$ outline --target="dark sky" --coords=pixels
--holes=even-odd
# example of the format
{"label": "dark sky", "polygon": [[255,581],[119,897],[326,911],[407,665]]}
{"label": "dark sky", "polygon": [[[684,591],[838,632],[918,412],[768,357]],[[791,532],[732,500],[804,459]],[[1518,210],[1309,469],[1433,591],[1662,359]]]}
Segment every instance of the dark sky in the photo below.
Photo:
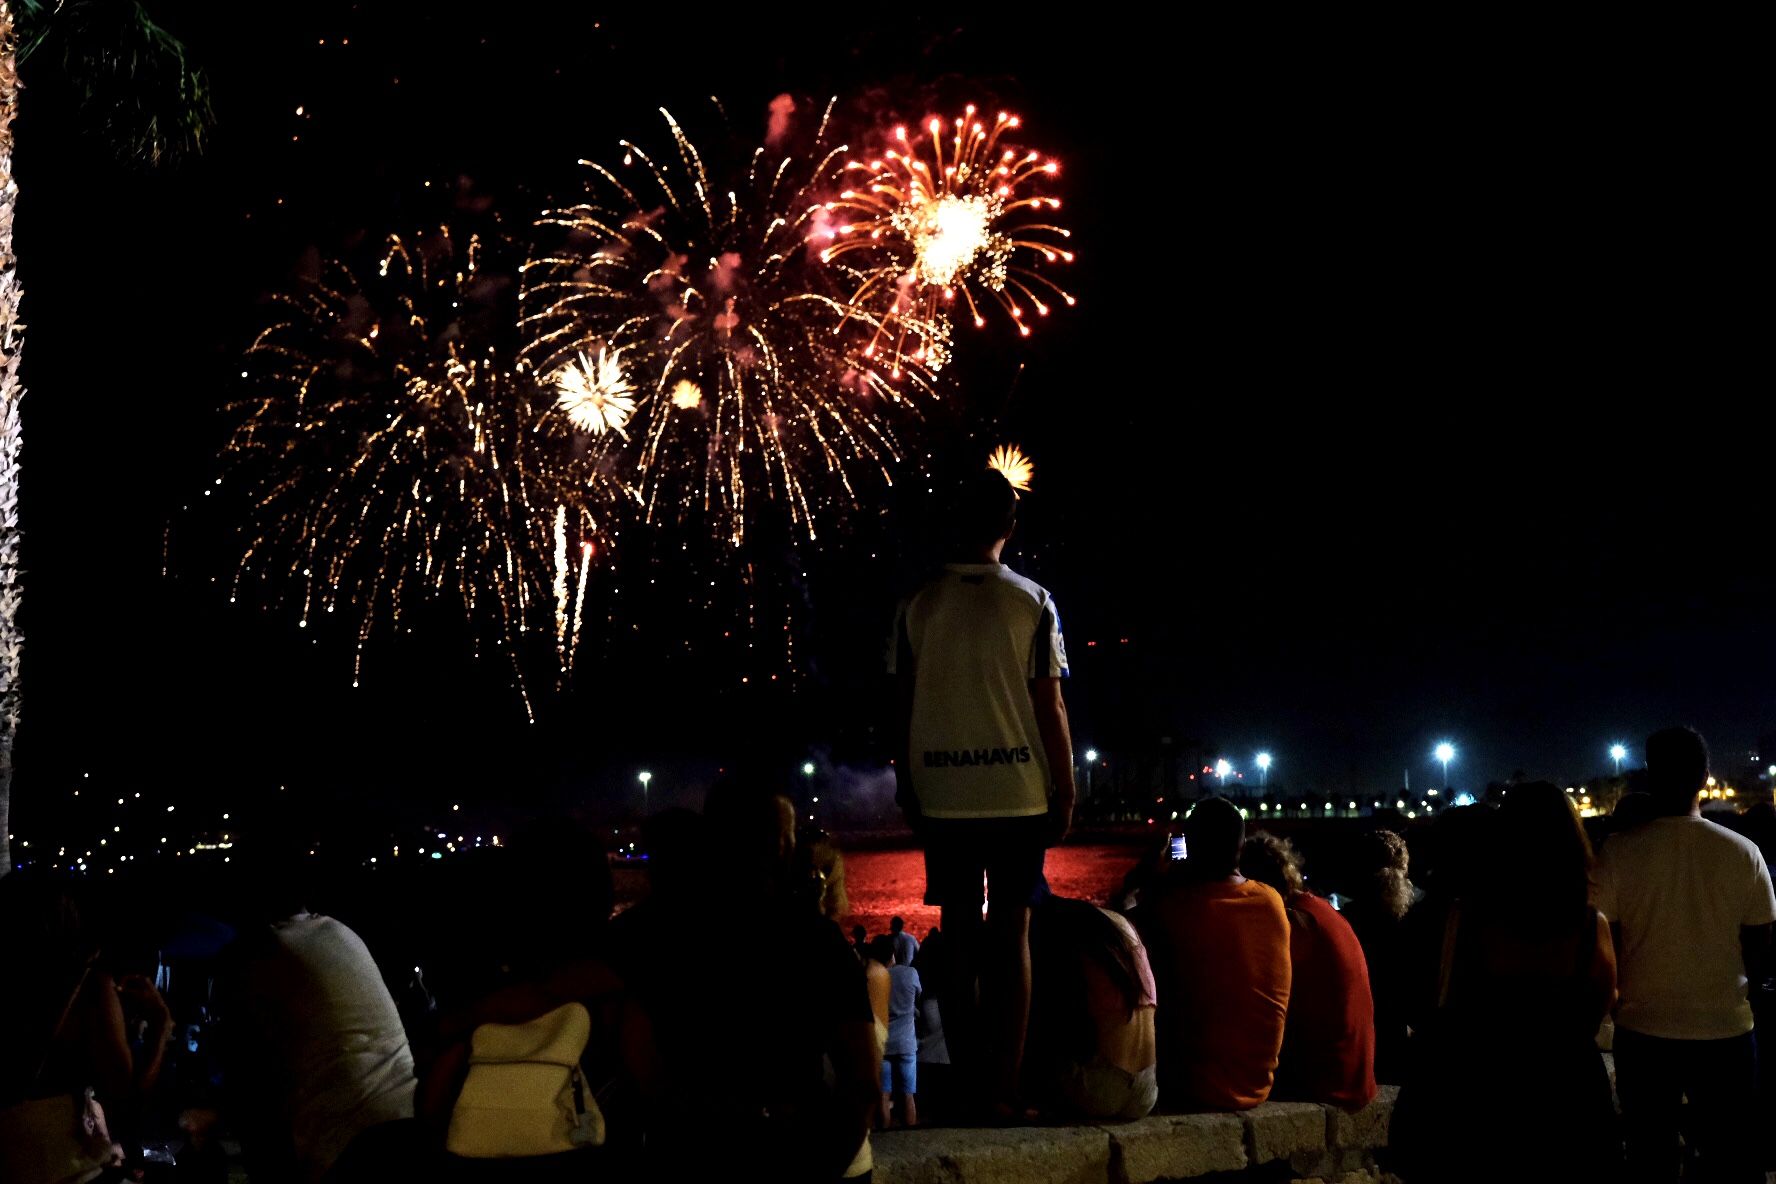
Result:
{"label": "dark sky", "polygon": [[746,683],[683,599],[662,594],[579,688],[527,724],[499,669],[473,663],[447,627],[373,647],[364,688],[351,690],[348,636],[296,631],[290,614],[227,603],[228,544],[215,515],[200,513],[241,347],[304,258],[436,217],[463,176],[515,228],[573,183],[574,162],[719,93],[738,128],[759,127],[775,94],[914,112],[965,94],[1012,106],[1063,160],[1081,303],[1025,346],[991,334],[964,347],[957,413],[931,443],[942,461],[1003,438],[1021,441],[1040,467],[1012,561],[1057,593],[1077,669],[1069,689],[1080,744],[1133,755],[1168,737],[1188,752],[1276,752],[1279,784],[1382,787],[1432,772],[1431,743],[1454,739],[1458,787],[1524,770],[1575,779],[1601,769],[1606,745],[1681,719],[1703,728],[1732,769],[1773,723],[1768,363],[1760,349],[1769,236],[1753,231],[1748,74],[1667,29],[1175,23],[1089,5],[1059,19],[921,18],[884,8],[764,18],[646,6],[503,4],[462,22],[440,5],[149,6],[213,74],[219,127],[204,159],[155,176],[129,172],[71,133],[66,104],[47,78],[28,89],[18,134],[19,252],[27,294],[29,655],[17,809],[86,770],[227,797],[281,781],[388,798],[617,792],[640,763],[725,759],[751,744],[866,764],[879,749],[872,668],[918,508],[904,493],[854,534],[800,557],[797,668]]}

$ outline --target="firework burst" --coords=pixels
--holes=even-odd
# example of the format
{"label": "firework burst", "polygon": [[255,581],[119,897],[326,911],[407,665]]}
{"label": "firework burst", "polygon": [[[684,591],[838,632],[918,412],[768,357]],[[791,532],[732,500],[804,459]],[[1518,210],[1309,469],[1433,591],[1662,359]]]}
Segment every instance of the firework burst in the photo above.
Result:
{"label": "firework burst", "polygon": [[[823,208],[815,194],[834,182],[845,147],[826,143],[830,104],[809,147],[799,154],[761,146],[730,167],[699,150],[671,114],[662,110],[671,146],[657,155],[625,139],[618,167],[585,160],[587,190],[581,202],[546,212],[538,226],[553,241],[525,264],[521,307],[525,365],[539,374],[586,373],[584,361],[599,346],[621,355],[634,400],[612,432],[594,432],[591,451],[634,478],[648,521],[703,519],[715,535],[737,547],[762,503],[783,514],[806,537],[859,501],[861,480],[887,482],[902,451],[893,420],[915,415],[934,394],[928,365],[911,357],[885,364],[864,356],[844,327],[849,318],[882,329],[882,316],[831,295],[833,269],[822,265],[810,243]],[[773,133],[771,145],[794,138]]]}
{"label": "firework burst", "polygon": [[593,435],[601,435],[608,430],[626,438],[624,428],[635,408],[634,389],[622,367],[618,350],[601,348],[596,359],[583,352],[563,369],[555,380],[559,390],[558,404],[577,428]]}
{"label": "firework burst", "polygon": [[1001,112],[988,123],[971,104],[951,122],[931,117],[918,135],[896,127],[893,144],[873,160],[847,162],[843,170],[850,186],[826,205],[819,234],[826,242],[823,259],[846,266],[859,278],[848,303],[878,310],[864,351],[867,356],[926,357],[940,365],[949,345],[945,332],[931,333],[932,325],[946,330],[961,304],[977,328],[986,325],[986,309],[1001,307],[1026,337],[1031,331],[1028,312],[1045,318],[1057,300],[1071,306],[1076,300],[1046,273],[1048,267],[1075,258],[1065,244],[1072,233],[1052,220],[1061,202],[1035,190],[1060,170],[1056,160],[1007,146],[1007,137],[1021,128],[1019,117]]}
{"label": "firework burst", "polygon": [[1029,491],[1033,474],[1033,464],[1017,445],[1003,445],[996,448],[989,456],[987,467],[1000,473],[1015,490],[1021,493]]}
{"label": "firework burst", "polygon": [[249,346],[243,372],[252,393],[234,406],[238,416],[226,454],[228,480],[244,488],[251,510],[233,595],[262,585],[273,602],[293,603],[305,628],[316,615],[343,610],[357,615],[354,686],[361,675],[365,646],[379,628],[406,629],[408,615],[423,603],[443,604],[461,614],[480,649],[503,650],[524,690],[518,643],[522,634],[552,629],[562,671],[569,667],[589,567],[571,568],[567,542],[589,556],[593,542],[606,540],[621,489],[593,465],[549,393],[499,358],[485,321],[509,320],[510,279],[487,268],[488,239],[440,231],[415,238],[392,237],[369,269],[328,263],[317,280],[275,299],[276,318]]}
{"label": "firework burst", "polygon": [[683,410],[696,410],[702,403],[702,393],[697,383],[682,379],[674,384],[671,394],[671,400],[674,407]]}

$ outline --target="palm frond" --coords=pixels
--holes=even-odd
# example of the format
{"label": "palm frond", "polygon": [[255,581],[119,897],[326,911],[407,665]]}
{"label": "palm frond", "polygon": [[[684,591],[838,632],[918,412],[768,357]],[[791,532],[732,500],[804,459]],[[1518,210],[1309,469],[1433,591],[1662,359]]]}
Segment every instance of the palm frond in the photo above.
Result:
{"label": "palm frond", "polygon": [[119,159],[153,167],[201,152],[215,119],[209,82],[203,71],[191,63],[184,43],[153,21],[142,4],[133,0],[15,0],[20,35],[17,59],[22,69],[37,57],[52,61],[87,124],[110,143]]}

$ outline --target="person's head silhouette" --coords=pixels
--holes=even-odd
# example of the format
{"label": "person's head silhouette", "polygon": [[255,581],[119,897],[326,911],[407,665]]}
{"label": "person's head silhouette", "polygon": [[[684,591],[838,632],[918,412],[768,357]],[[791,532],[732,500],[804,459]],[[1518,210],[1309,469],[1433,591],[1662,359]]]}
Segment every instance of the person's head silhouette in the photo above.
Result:
{"label": "person's head silhouette", "polygon": [[1703,737],[1693,729],[1679,726],[1667,728],[1653,734],[1646,742],[1646,765],[1648,790],[1657,814],[1664,816],[1688,815],[1695,810],[1699,794],[1708,779],[1709,754]]}
{"label": "person's head silhouette", "polygon": [[1225,878],[1236,874],[1242,845],[1245,837],[1244,819],[1232,803],[1222,798],[1212,797],[1196,803],[1184,822],[1188,870],[1195,878],[1206,879]]}
{"label": "person's head silhouette", "polygon": [[1001,473],[988,469],[968,476],[958,486],[952,506],[950,526],[958,553],[969,559],[979,559],[990,553],[997,559],[1000,549],[1014,532],[1017,510],[1017,494]]}
{"label": "person's head silhouette", "polygon": [[1247,838],[1241,848],[1239,871],[1248,879],[1263,883],[1275,889],[1286,902],[1306,889],[1301,857],[1288,840],[1264,831],[1258,831]]}

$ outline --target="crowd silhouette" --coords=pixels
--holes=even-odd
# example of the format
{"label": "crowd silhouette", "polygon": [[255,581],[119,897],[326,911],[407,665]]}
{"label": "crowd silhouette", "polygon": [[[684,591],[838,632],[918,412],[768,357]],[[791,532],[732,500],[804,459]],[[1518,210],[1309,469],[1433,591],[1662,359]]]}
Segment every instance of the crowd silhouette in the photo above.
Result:
{"label": "crowd silhouette", "polygon": [[[87,884],[32,867],[0,879],[0,1181],[42,1184],[153,1176],[208,1184],[228,1178],[224,1133],[239,1140],[251,1180],[308,1184],[382,1180],[867,1180],[875,1169],[871,1134],[891,1127],[1133,1121],[1159,1111],[1238,1111],[1283,1098],[1355,1110],[1399,1084],[1385,1166],[1412,1184],[1497,1178],[1585,1181],[1762,1180],[1770,1149],[1760,1136],[1757,1019],[1767,1009],[1774,896],[1763,847],[1776,837],[1776,810],[1702,818],[1709,754],[1698,733],[1673,727],[1648,738],[1643,784],[1588,836],[1570,795],[1548,782],[1517,782],[1491,802],[1449,809],[1408,837],[1380,825],[1344,836],[1342,892],[1324,894],[1290,841],[1259,831],[1225,798],[1202,798],[1106,903],[1057,897],[1044,876],[1046,852],[1070,830],[1073,796],[1060,619],[1049,593],[999,563],[1017,516],[1012,489],[993,473],[965,483],[952,518],[957,556],[903,605],[891,660],[900,687],[901,803],[926,856],[926,898],[942,919],[921,941],[897,916],[883,935],[839,928],[848,911],[844,856],[832,836],[800,824],[780,773],[739,766],[710,789],[702,811],[666,810],[645,821],[646,893],[617,913],[608,853],[592,833],[559,818],[535,825],[475,860],[473,877],[381,914],[365,908],[364,936],[319,907],[353,898],[321,880],[291,821],[271,810],[239,827],[255,858],[206,920],[168,941],[120,911],[95,919]],[[147,1133],[178,1128],[176,1162],[149,1162]]]}
{"label": "crowd silhouette", "polygon": [[[395,973],[342,921],[310,911],[308,861],[267,856],[226,912],[237,935],[207,960],[197,990],[130,969],[129,937],[91,923],[82,883],[29,869],[0,880],[0,929],[8,956],[0,996],[16,1035],[0,1052],[0,1166],[7,1181],[92,1179],[142,1168],[130,1149],[176,1105],[184,1148],[170,1179],[223,1179],[217,1130],[239,1138],[251,1180],[377,1180],[424,1169],[443,1179],[570,1178],[593,1162],[608,1178],[690,1180],[762,1163],[789,1181],[868,1178],[871,1131],[917,1125],[1134,1120],[1152,1111],[1239,1110],[1275,1098],[1361,1109],[1387,1081],[1401,1086],[1385,1163],[1407,1181],[1482,1179],[1492,1163],[1519,1162],[1558,1180],[1762,1179],[1768,1148],[1759,1138],[1755,1018],[1763,1010],[1773,901],[1758,844],[1697,812],[1707,755],[1695,733],[1672,729],[1648,741],[1649,795],[1598,821],[1599,859],[1568,793],[1544,781],[1513,784],[1497,803],[1455,808],[1419,834],[1429,855],[1410,880],[1403,837],[1381,828],[1348,837],[1342,892],[1328,899],[1287,839],[1247,828],[1232,802],[1205,798],[1182,822],[1183,859],[1168,842],[1140,863],[1110,907],[1036,890],[1028,926],[1032,995],[1012,1114],[996,1103],[1001,1071],[978,1007],[983,983],[957,972],[954,935],[936,926],[921,941],[900,922],[854,945],[836,923],[848,913],[844,858],[831,836],[804,828],[769,777],[733,776],[711,791],[705,811],[669,810],[647,821],[647,893],[615,918],[608,857],[593,835],[559,819],[520,834],[483,864],[429,982]],[[572,1007],[584,1033],[560,1079],[581,1091],[578,1103],[511,1078],[514,1123],[544,1119],[536,1139],[496,1162],[475,1153],[474,1075],[497,1081],[514,1062],[486,1050]],[[709,942],[712,901],[746,918],[717,948]],[[1758,814],[1725,818],[1755,834]]]}

